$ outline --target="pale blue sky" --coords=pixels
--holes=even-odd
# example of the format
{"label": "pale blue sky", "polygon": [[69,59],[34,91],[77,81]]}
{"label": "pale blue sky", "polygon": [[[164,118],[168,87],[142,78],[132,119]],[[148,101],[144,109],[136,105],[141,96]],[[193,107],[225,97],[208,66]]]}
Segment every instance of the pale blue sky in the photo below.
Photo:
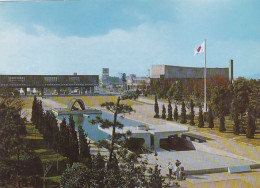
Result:
{"label": "pale blue sky", "polygon": [[240,76],[260,78],[260,1],[256,0],[141,0],[80,0],[76,1],[14,2],[0,2],[0,73],[7,74],[71,74],[75,71],[79,74],[101,74],[102,67],[109,67],[112,75],[118,76],[118,72],[134,73],[140,76],[147,76],[147,68],[151,69],[153,64],[166,64],[182,66],[203,66],[203,54],[194,56],[193,51],[207,38],[207,67],[227,67],[229,59],[234,59],[234,69],[235,77]]}

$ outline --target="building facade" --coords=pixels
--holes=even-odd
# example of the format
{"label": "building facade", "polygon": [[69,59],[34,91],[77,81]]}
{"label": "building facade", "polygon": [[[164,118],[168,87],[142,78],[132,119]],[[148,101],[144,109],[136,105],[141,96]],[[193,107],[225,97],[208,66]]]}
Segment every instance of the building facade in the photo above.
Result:
{"label": "building facade", "polygon": [[[158,79],[162,78],[167,79],[203,79],[204,77],[204,68],[194,67],[183,67],[179,66],[163,65],[153,65],[152,68],[152,78],[154,79]],[[228,80],[230,79],[229,72],[229,68],[206,68],[207,78],[212,78],[216,76],[220,76]]]}
{"label": "building facade", "polygon": [[129,78],[127,80],[127,90],[137,91],[136,90],[138,89],[142,94],[145,91],[150,90],[150,78],[148,77],[136,77],[136,75],[134,74],[130,74]]}
{"label": "building facade", "polygon": [[68,88],[78,88],[80,92],[85,93],[93,93],[94,91],[94,86],[98,86],[99,84],[98,79],[99,81],[99,76],[97,75],[0,75],[0,88],[11,88],[22,89],[23,90],[25,95],[27,94],[27,88],[35,88],[41,91],[42,96],[43,95],[46,88],[54,88],[57,92],[57,94],[60,94],[60,91],[65,89]]}

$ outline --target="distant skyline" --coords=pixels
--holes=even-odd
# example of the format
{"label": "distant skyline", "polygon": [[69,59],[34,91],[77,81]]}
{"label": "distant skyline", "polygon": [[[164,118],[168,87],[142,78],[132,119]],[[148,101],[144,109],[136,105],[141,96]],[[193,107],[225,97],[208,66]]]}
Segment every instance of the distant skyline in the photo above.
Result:
{"label": "distant skyline", "polygon": [[229,59],[234,59],[234,77],[243,76],[249,78],[260,78],[260,1],[256,0],[137,0],[80,0],[76,1],[12,2],[0,2],[0,74],[72,74],[76,72],[80,74],[96,74],[101,75],[103,67],[108,67],[111,75],[119,77],[119,73],[134,74],[145,77],[152,65],[161,64],[181,66],[204,67],[204,54],[194,55],[194,51],[206,38],[207,42],[207,67],[229,67]]}

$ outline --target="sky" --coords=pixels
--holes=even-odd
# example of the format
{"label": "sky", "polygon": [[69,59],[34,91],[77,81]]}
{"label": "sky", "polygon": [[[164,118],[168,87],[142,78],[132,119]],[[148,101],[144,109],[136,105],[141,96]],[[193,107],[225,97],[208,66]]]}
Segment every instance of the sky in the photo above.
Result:
{"label": "sky", "polygon": [[50,1],[14,2],[0,2],[0,74],[72,74],[76,72],[80,74],[96,74],[101,75],[102,68],[109,67],[110,75],[117,76],[121,73],[132,74],[139,76],[146,76],[153,65],[164,64],[168,65],[202,67],[204,66],[204,54],[194,55],[194,51],[206,38],[207,44],[207,67],[228,67],[230,58],[234,60],[234,77],[242,76],[249,78],[260,78],[260,0],[100,0],[96,1],[92,0]]}

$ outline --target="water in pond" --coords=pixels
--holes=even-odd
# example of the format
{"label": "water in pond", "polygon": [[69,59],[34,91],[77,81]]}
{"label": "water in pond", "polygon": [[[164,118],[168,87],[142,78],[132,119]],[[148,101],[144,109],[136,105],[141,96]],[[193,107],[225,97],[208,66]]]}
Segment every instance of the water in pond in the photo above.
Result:
{"label": "water in pond", "polygon": [[[102,131],[98,129],[98,125],[93,125],[89,122],[91,119],[95,119],[96,115],[97,114],[90,114],[89,117],[81,115],[73,115],[73,119],[74,119],[76,126],[76,130],[78,126],[82,125],[82,126],[84,130],[88,135],[89,138],[94,141],[97,142],[100,140],[104,140],[105,139],[110,138],[110,136]],[[144,124],[137,121],[131,120],[124,118],[120,115],[118,115],[117,120],[122,123],[125,127],[130,126],[135,126],[144,125]],[[111,121],[113,121],[113,114],[106,112],[103,111],[101,116],[103,119],[107,119]],[[61,120],[65,117],[68,124],[68,120],[69,116],[68,115],[64,115],[62,116],[58,116],[58,119]]]}

